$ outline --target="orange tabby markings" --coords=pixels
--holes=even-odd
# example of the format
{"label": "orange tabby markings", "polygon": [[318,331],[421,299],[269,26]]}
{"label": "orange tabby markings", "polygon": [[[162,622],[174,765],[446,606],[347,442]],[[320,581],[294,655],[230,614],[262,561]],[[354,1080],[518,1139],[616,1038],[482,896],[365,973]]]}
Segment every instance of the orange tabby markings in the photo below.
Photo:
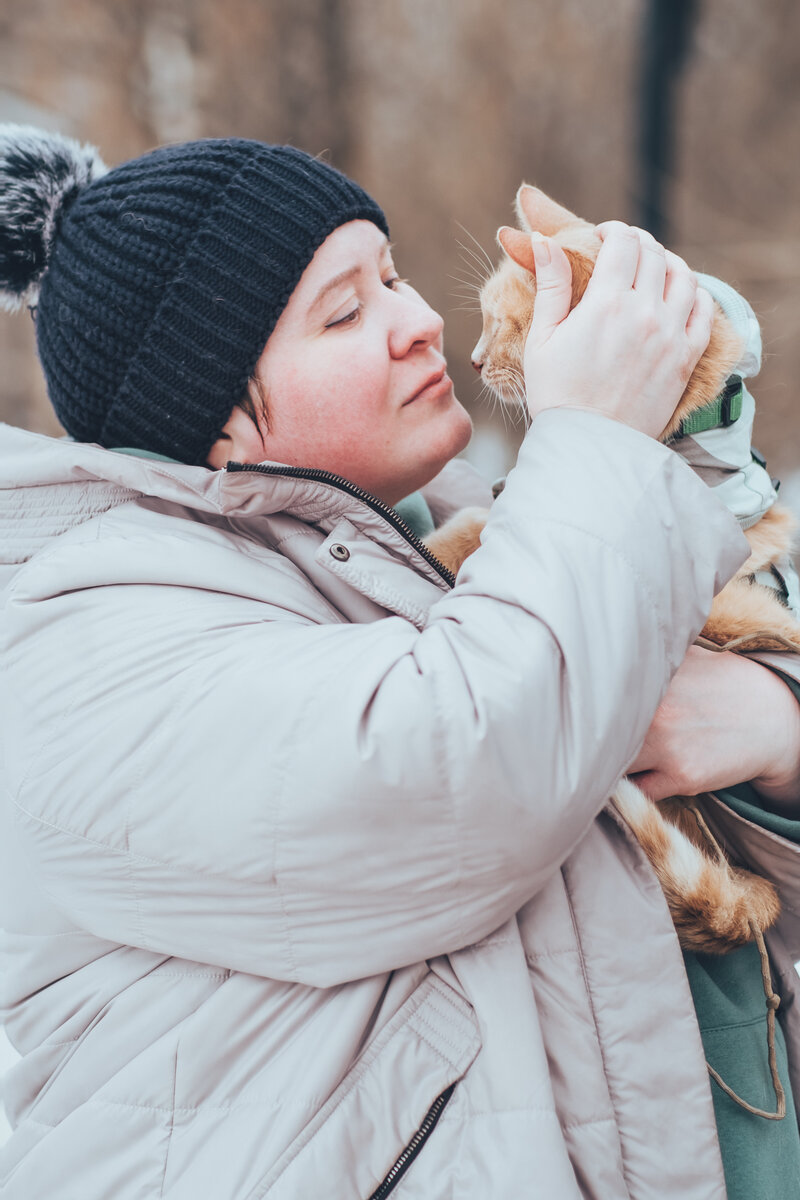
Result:
{"label": "orange tabby markings", "polygon": [[[679,797],[655,806],[630,780],[622,780],[612,800],[650,859],[663,889],[682,947],[695,951],[720,954],[752,941],[751,919],[763,930],[776,922],[780,904],[772,884],[711,854],[704,837]],[[594,228],[534,187],[522,185],[517,194],[516,209],[521,228],[501,227],[497,238],[506,255],[480,292],[484,326],[472,357],[484,381],[506,405],[524,403],[523,353],[537,291],[530,232],[539,231],[562,246],[573,268],[572,307],[578,302],[588,284],[601,242]],[[746,532],[752,555],[716,598],[702,635],[721,647],[739,637],[747,637],[746,649],[785,649],[787,642],[800,650],[800,625],[772,590],[752,581],[754,572],[769,568],[790,552],[795,521],[788,509],[776,504]],[[716,303],[711,338],[661,439],[666,441],[689,413],[710,403],[721,391],[742,353],[741,341]],[[478,546],[487,513],[470,508],[458,513],[426,540],[429,547],[454,573]]]}

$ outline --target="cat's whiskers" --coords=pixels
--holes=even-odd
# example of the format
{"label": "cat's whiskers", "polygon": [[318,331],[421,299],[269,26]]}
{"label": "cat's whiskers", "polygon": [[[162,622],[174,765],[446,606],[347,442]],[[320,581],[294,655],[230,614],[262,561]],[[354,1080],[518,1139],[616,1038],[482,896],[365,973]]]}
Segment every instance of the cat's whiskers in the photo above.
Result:
{"label": "cat's whiskers", "polygon": [[451,274],[450,277],[459,280],[469,286],[474,288],[478,291],[482,290],[486,280],[478,272],[475,263],[462,259],[462,263],[455,274]]}
{"label": "cat's whiskers", "polygon": [[459,276],[451,273],[448,278],[459,285],[458,290],[455,294],[467,296],[479,302],[481,290],[480,286],[471,280]]}
{"label": "cat's whiskers", "polygon": [[483,285],[471,278],[455,273],[449,273],[448,278],[478,300],[483,289]]}
{"label": "cat's whiskers", "polygon": [[508,416],[506,412],[506,406],[502,403],[498,394],[490,384],[483,382],[480,390],[476,399],[476,404],[482,404],[488,401],[489,411],[489,416],[493,418],[499,406],[503,422],[504,432],[508,432]]}
{"label": "cat's whiskers", "polygon": [[448,312],[467,312],[478,316],[481,312],[480,301],[481,286],[473,281],[451,273],[448,278],[458,284],[458,288],[448,293],[450,298],[462,301],[461,305],[449,307]]}
{"label": "cat's whiskers", "polygon": [[516,388],[516,406],[514,416],[514,423],[520,425],[526,429],[531,425],[531,418],[527,402],[526,392],[524,386],[517,383]]}
{"label": "cat's whiskers", "polygon": [[471,240],[476,246],[482,257],[483,262],[485,262],[487,272],[484,278],[488,278],[495,270],[495,266],[492,261],[490,256],[485,249],[473,234],[460,222],[456,222],[462,230]]}
{"label": "cat's whiskers", "polygon": [[486,405],[489,419],[495,419],[498,409],[506,435],[521,425],[527,428],[530,423],[530,417],[522,395],[515,396],[514,403],[509,403],[500,396],[494,385],[483,383],[475,399],[476,406]]}
{"label": "cat's whiskers", "polygon": [[519,424],[527,425],[530,421],[526,400],[524,377],[518,369],[510,365],[502,364],[491,369],[491,378],[485,383],[494,393],[504,412],[504,420],[506,411],[515,426]]}
{"label": "cat's whiskers", "polygon": [[473,272],[479,283],[479,285],[483,285],[490,276],[493,268],[488,268],[486,264],[470,247],[458,242],[461,252],[460,257],[464,265],[469,271]]}

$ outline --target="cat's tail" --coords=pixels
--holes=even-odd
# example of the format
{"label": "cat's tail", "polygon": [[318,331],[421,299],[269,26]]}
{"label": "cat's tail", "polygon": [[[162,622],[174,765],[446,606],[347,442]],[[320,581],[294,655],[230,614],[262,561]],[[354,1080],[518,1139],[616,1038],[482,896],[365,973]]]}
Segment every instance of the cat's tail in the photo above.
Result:
{"label": "cat's tail", "polygon": [[[780,905],[775,887],[767,880],[716,858],[711,847],[707,853],[692,841],[686,832],[668,820],[658,804],[652,802],[631,781],[622,779],[613,797],[615,807],[631,828],[654,868],[665,895],[682,949],[717,954],[729,952],[754,940],[752,921],[763,931],[775,922],[780,912]],[[684,820],[691,821],[691,814],[686,812]]]}

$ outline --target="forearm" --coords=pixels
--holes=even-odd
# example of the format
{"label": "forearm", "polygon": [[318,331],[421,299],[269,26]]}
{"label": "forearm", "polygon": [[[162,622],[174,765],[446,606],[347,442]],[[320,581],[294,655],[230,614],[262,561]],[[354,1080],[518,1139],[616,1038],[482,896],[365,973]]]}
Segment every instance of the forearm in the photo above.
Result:
{"label": "forearm", "polygon": [[[773,663],[772,671],[749,656],[691,647],[656,714],[641,751],[630,769],[643,789],[656,801],[674,795],[696,795],[728,788],[749,780],[770,806],[788,816],[800,798],[800,702],[800,685]],[[789,658],[800,670],[800,656],[772,655],[773,660]]]}

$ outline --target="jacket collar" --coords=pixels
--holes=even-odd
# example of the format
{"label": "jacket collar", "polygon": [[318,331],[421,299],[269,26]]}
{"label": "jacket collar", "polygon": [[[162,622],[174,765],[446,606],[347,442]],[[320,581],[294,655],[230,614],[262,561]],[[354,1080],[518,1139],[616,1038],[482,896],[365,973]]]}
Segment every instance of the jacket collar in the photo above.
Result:
{"label": "jacket collar", "polygon": [[[277,463],[262,464],[271,472],[219,470],[135,456],[94,445],[55,438],[0,424],[0,521],[5,529],[0,562],[22,563],[55,536],[117,506],[144,496],[205,514],[245,520],[281,513],[330,529],[344,519],[378,541],[387,541],[387,530],[395,552],[411,547],[368,503],[323,479],[302,478],[283,473],[293,470]],[[464,504],[490,504],[490,489],[465,460],[453,460],[423,491],[437,524]]]}

